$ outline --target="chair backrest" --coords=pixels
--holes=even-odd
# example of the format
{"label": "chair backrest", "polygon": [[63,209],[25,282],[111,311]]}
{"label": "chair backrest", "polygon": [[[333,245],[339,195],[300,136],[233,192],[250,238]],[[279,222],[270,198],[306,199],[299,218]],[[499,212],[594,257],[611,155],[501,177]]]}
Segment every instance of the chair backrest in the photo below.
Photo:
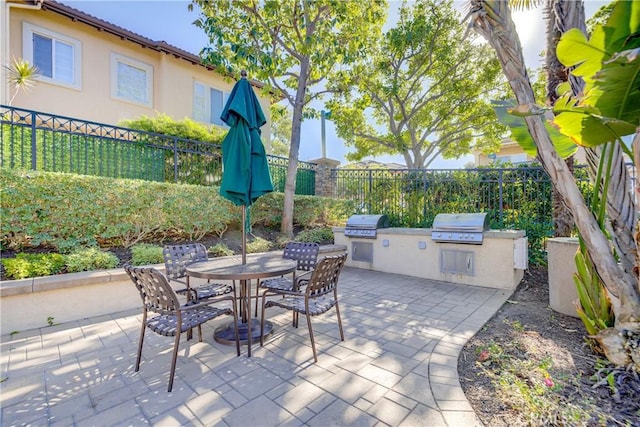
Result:
{"label": "chair backrest", "polygon": [[282,258],[296,260],[297,262],[297,269],[307,271],[314,269],[316,264],[320,247],[318,243],[306,242],[288,242],[285,246]]}
{"label": "chair backrest", "polygon": [[336,290],[340,273],[345,263],[347,257],[347,253],[342,253],[344,254],[333,256],[327,256],[320,260],[313,271],[305,292],[309,298],[313,298],[332,292]]}
{"label": "chair backrest", "polygon": [[146,267],[134,267],[130,265],[125,265],[124,268],[138,290],[145,306],[148,310],[162,314],[170,314],[175,312],[180,306],[179,299],[166,278],[160,271],[154,268]]}
{"label": "chair backrest", "polygon": [[163,256],[165,264],[165,268],[166,276],[172,280],[183,278],[186,276],[186,268],[191,264],[195,262],[206,261],[208,260],[208,255],[206,247],[202,244],[198,243],[191,243],[193,244],[171,245],[164,246],[163,251]]}

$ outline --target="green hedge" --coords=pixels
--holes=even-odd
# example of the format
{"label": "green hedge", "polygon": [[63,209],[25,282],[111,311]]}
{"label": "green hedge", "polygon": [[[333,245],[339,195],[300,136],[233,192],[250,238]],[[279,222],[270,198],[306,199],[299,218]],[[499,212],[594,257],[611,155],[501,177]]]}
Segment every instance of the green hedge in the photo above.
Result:
{"label": "green hedge", "polygon": [[[217,187],[212,187],[77,175],[60,173],[28,171],[0,168],[0,179],[2,186],[0,193],[0,244],[4,247],[16,249],[43,246],[50,246],[65,254],[80,246],[120,246],[129,247],[137,243],[162,241],[167,238],[196,241],[209,234],[221,236],[229,228],[240,229],[241,209],[220,196]],[[343,223],[354,210],[352,203],[313,196],[296,196],[293,225],[305,228]],[[251,223],[274,227],[279,227],[283,202],[283,193],[272,193],[260,198],[251,208]]]}

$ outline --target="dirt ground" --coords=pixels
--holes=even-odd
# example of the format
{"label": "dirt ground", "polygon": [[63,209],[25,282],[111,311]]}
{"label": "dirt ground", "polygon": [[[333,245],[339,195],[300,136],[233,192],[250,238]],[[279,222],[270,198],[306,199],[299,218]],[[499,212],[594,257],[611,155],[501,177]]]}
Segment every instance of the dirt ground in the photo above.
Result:
{"label": "dirt ground", "polygon": [[614,391],[605,379],[598,387],[593,386],[609,372],[603,360],[599,359],[585,339],[586,332],[580,319],[558,313],[549,308],[547,269],[532,269],[527,271],[517,290],[498,312],[465,346],[459,358],[458,369],[461,384],[467,398],[485,426],[562,425],[607,425],[640,426],[640,385],[635,374],[623,375]]}

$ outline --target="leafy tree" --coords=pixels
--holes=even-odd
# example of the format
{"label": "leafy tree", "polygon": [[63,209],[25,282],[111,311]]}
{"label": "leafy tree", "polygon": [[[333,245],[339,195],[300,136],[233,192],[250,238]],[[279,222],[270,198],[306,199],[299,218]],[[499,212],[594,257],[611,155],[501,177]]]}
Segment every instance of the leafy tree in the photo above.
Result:
{"label": "leafy tree", "polygon": [[488,46],[480,46],[464,36],[465,30],[450,0],[419,0],[414,3],[404,2],[399,11],[399,23],[378,41],[372,40],[372,53],[365,63],[357,65],[337,76],[331,83],[338,91],[328,106],[338,135],[357,150],[346,157],[355,162],[369,155],[402,154],[408,168],[427,168],[436,157],[456,158],[477,149],[489,152],[498,151],[504,127],[494,119],[489,101],[491,93],[495,98],[503,81],[498,62]]}
{"label": "leafy tree", "polygon": [[[640,15],[640,1],[617,2],[606,27],[597,27],[589,41],[579,29],[567,30],[558,46],[557,54],[565,66],[576,67],[571,73],[585,80],[584,96],[573,98],[569,93],[554,106],[554,125],[581,145],[595,147],[605,144],[602,151],[594,153],[594,159],[600,159],[596,184],[596,196],[602,198],[601,211],[594,215],[581,195],[569,169],[557,152],[544,122],[542,111],[535,103],[517,34],[506,1],[470,0],[472,27],[487,39],[495,50],[517,99],[518,107],[513,110],[522,115],[537,149],[540,160],[555,186],[573,213],[580,235],[597,274],[606,288],[615,312],[615,326],[599,332],[596,338],[610,361],[618,365],[635,364],[635,369],[640,369],[640,359],[636,346],[640,335],[640,291],[637,271],[638,253],[636,207],[629,191],[621,149],[626,149],[619,136],[635,133],[634,148],[636,155],[640,149],[640,133],[636,132],[640,125],[638,81],[640,61],[637,51],[640,47],[640,40],[635,36],[640,30],[636,17]],[[616,245],[615,254],[606,235],[611,234]],[[617,245],[626,241],[628,250],[618,250]],[[604,222],[607,233],[601,229],[599,221]]]}
{"label": "leafy tree", "polygon": [[290,111],[285,106],[278,104],[272,104],[271,109],[271,151],[273,155],[282,156],[288,156],[290,147],[290,141],[292,126],[292,119]]}
{"label": "leafy tree", "polygon": [[204,48],[201,54],[204,61],[215,66],[224,74],[239,75],[240,70],[245,69],[251,77],[267,83],[264,88],[292,105],[292,125],[281,229],[286,236],[293,236],[293,203],[300,142],[302,119],[319,115],[308,105],[313,101],[321,98],[327,90],[319,85],[338,70],[342,65],[356,62],[364,56],[368,45],[379,37],[386,12],[386,2],[381,0],[363,2],[322,0],[317,1],[295,0],[244,0],[211,2],[207,0],[193,0],[201,9],[201,15],[195,23],[207,33],[210,39],[210,45]]}
{"label": "leafy tree", "polygon": [[590,34],[596,25],[604,25],[610,17],[612,11],[615,4],[618,0],[614,0],[608,4],[601,7],[586,23],[587,28]]}

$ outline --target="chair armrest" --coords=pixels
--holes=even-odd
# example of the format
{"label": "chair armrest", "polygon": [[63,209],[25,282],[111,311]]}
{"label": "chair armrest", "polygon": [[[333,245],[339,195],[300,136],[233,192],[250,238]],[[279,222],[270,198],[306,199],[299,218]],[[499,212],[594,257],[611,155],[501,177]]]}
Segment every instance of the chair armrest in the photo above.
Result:
{"label": "chair armrest", "polygon": [[286,295],[299,296],[303,295],[303,293],[299,291],[293,291],[279,290],[275,291],[271,290],[267,290],[263,295],[264,297],[269,296],[274,296],[278,295],[279,296]]}
{"label": "chair armrest", "polygon": [[183,288],[181,289],[175,290],[176,294],[187,294],[187,299],[189,300],[193,300],[197,299],[197,293],[195,289],[191,288]]}
{"label": "chair armrest", "polygon": [[178,310],[186,311],[200,308],[221,302],[228,301],[235,303],[236,300],[233,295],[225,295],[221,296],[212,298],[196,303],[188,303],[181,306]]}
{"label": "chair armrest", "polygon": [[310,271],[304,271],[300,273],[297,272],[299,271],[296,271],[295,276],[297,281],[301,280],[309,280],[307,276],[310,276],[313,272],[313,270],[308,270]]}
{"label": "chair armrest", "polygon": [[298,289],[302,286],[306,286],[310,280],[313,270],[309,270],[302,273],[298,275],[297,272],[295,278],[296,286]]}

